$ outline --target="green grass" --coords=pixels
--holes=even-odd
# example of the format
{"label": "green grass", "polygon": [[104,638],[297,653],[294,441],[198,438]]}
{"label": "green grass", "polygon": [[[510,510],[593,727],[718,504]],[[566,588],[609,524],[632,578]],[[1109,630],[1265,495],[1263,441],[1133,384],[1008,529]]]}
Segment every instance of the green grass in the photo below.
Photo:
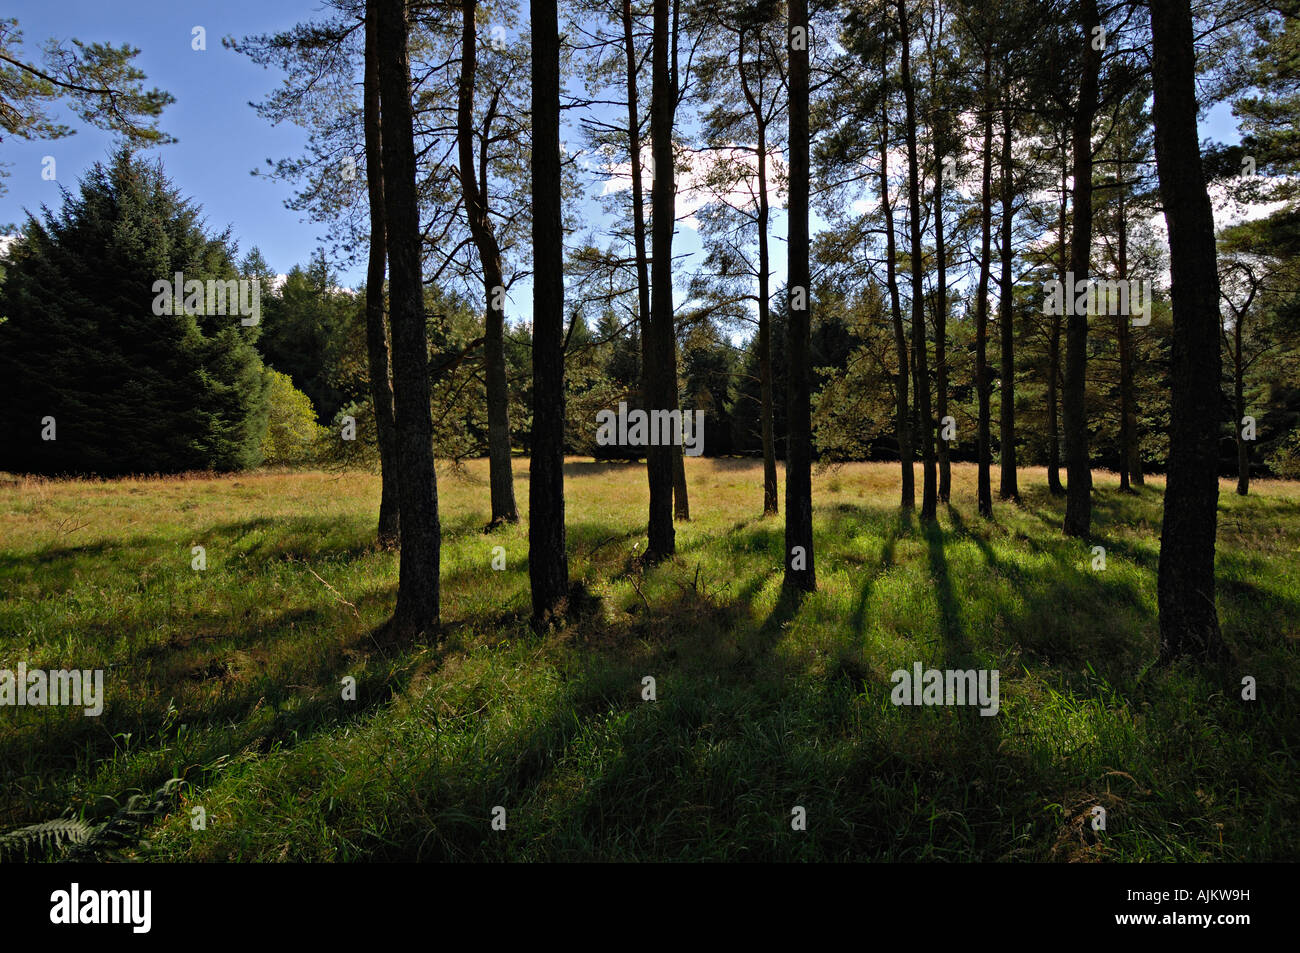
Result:
{"label": "green grass", "polygon": [[[955,468],[954,502],[929,529],[898,512],[896,464],[852,464],[814,477],[818,592],[797,604],[781,597],[782,520],[761,518],[761,466],[748,460],[688,460],[694,521],[678,525],[678,557],[641,573],[647,490],[642,466],[572,462],[566,467],[570,573],[586,590],[568,627],[537,636],[527,626],[526,523],[483,535],[488,516],[485,463],[440,472],[444,641],[395,653],[372,638],[394,605],[398,556],[372,546],[379,480],[370,474],[282,473],[108,482],[10,480],[0,483],[0,668],[105,668],[106,709],[98,719],[64,708],[0,708],[0,832],[62,816],[105,819],[129,797],[182,777],[175,805],[152,826],[142,858],[181,860],[981,860],[1254,861],[1300,857],[1297,817],[1297,637],[1300,633],[1300,484],[1259,481],[1245,500],[1221,490],[1218,559],[1220,621],[1237,660],[1227,672],[1154,668],[1160,479],[1129,497],[1107,473],[1096,474],[1093,540],[1068,540],[1059,532],[1063,503],[1047,495],[1043,471],[1023,470],[1024,506],[998,505],[993,523],[976,516],[973,468]],[[936,668],[998,668],[1001,712],[989,718],[974,708],[892,706],[890,672],[917,661]],[[1257,678],[1259,701],[1240,700],[1241,676]],[[517,500],[527,503],[526,461],[516,461]],[[1106,832],[1089,827],[1093,805],[1107,808]],[[193,545],[206,547],[207,570],[190,569]],[[793,806],[807,809],[807,831],[790,829]],[[1092,570],[1092,545],[1106,547],[1106,571]],[[656,678],[658,701],[641,700],[645,675]],[[342,700],[344,676],[357,679],[357,701]],[[507,570],[490,568],[496,545],[507,550]],[[506,830],[490,827],[495,805],[506,807]],[[193,808],[206,810],[207,830],[191,829]]]}

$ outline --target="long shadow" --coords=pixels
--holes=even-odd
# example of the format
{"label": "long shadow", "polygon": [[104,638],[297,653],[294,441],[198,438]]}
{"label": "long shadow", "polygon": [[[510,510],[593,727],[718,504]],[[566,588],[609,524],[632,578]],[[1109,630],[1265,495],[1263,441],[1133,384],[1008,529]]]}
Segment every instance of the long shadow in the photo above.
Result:
{"label": "long shadow", "polygon": [[[205,545],[210,553],[219,551],[218,544],[229,544],[233,550],[246,537],[255,532],[275,528],[275,535],[268,533],[239,551],[247,557],[269,562],[273,560],[351,560],[377,551],[378,545],[372,534],[357,536],[335,520],[315,517],[290,517],[276,520],[257,519],[213,525],[194,532],[194,538]],[[350,542],[335,542],[321,545],[321,539],[352,537]]]}
{"label": "long shadow", "polygon": [[[1094,519],[1093,529],[1088,538],[1088,545],[1102,545],[1108,554],[1118,554],[1152,572],[1156,571],[1158,560],[1158,552],[1141,549],[1113,535],[1106,533],[1104,520]],[[1060,520],[1055,514],[1025,505],[1024,509],[1059,535],[1061,527]]]}
{"label": "long shadow", "polygon": [[631,469],[642,467],[642,460],[628,460],[626,461],[568,461],[563,464],[563,473],[566,478],[597,477],[613,474],[625,474]]}
{"label": "long shadow", "polygon": [[980,551],[988,565],[997,570],[1001,570],[1002,566],[1000,562],[984,537],[969,530],[959,512],[950,503],[947,508],[950,520],[953,524],[954,534],[973,542]]}
{"label": "long shadow", "polygon": [[[756,457],[712,457],[708,458],[710,464],[715,470],[728,471],[752,471],[756,473],[761,473],[762,463],[762,456]],[[778,461],[778,469],[782,462]]]}
{"label": "long shadow", "polygon": [[[261,538],[240,553],[263,560],[304,558],[325,559],[355,558],[376,550],[375,540],[367,539],[344,544],[320,545],[319,540],[330,536],[351,535],[347,527],[329,518],[300,516],[275,518],[260,517],[239,521],[213,524],[188,532],[177,529],[172,535],[193,538],[214,554],[231,551],[246,537],[256,532],[276,529],[276,540]],[[66,575],[82,561],[90,559],[137,567],[143,560],[125,557],[149,552],[154,558],[145,562],[155,562],[159,544],[159,537],[138,535],[123,539],[101,540],[81,545],[52,546],[30,553],[0,552],[0,573],[39,566],[43,579],[53,575]],[[190,559],[188,547],[178,548],[177,565],[187,566]]]}
{"label": "long shadow", "polygon": [[902,510],[898,515],[897,521],[884,536],[880,560],[875,571],[865,578],[854,605],[851,617],[852,633],[862,633],[866,620],[866,612],[877,578],[894,566],[897,540],[901,534],[910,533],[913,527],[912,514],[910,510]]}
{"label": "long shadow", "polygon": [[962,613],[954,592],[945,552],[945,535],[938,523],[931,523],[924,528],[927,544],[930,572],[935,584],[941,619],[941,634],[944,644],[944,658],[958,668],[965,668],[973,653],[966,635]]}
{"label": "long shadow", "polygon": [[713,534],[699,534],[686,543],[677,547],[677,555],[683,555],[704,549],[720,540],[739,535],[745,544],[739,548],[741,552],[780,552],[784,537],[783,523],[765,522],[758,516],[751,519],[738,521],[725,531]]}
{"label": "long shadow", "polygon": [[[707,616],[718,601],[704,591],[668,589],[641,618],[578,620],[579,650],[564,655],[562,686],[534,717],[515,719],[483,736],[484,754],[466,765],[431,759],[413,773],[414,798],[389,800],[381,816],[353,841],[359,859],[446,859],[695,857],[716,843],[739,859],[923,857],[957,843],[969,856],[996,859],[1021,822],[1034,824],[1048,783],[1072,777],[1064,757],[1038,774],[1017,755],[994,756],[1002,721],[973,712],[937,725],[967,757],[950,759],[945,746],[926,746],[927,721],[919,718],[900,733],[838,720],[822,735],[827,691],[802,691],[777,677],[770,655],[799,611],[799,597],[784,593],[769,614],[754,613],[751,600],[780,572],[779,563],[751,577],[729,601],[730,612]],[[278,712],[270,728],[249,726],[248,743],[257,751],[277,742],[287,748],[385,703],[390,694],[410,689],[404,658],[397,669],[363,687],[361,709],[328,698]],[[967,629],[946,547],[959,540],[973,539],[991,566],[998,562],[984,538],[967,532],[958,516],[949,535],[936,526],[925,528],[929,571],[936,588],[944,649],[955,667],[971,655]],[[893,509],[859,508],[839,516],[841,529],[864,529],[893,518],[883,531],[879,569],[861,589],[852,616],[859,632],[879,574],[893,565],[896,541],[912,531],[911,518]],[[1113,587],[1077,571],[1052,578],[1030,593],[1012,628],[1052,619],[1080,576],[1102,605]],[[736,654],[678,654],[675,649],[717,626],[739,643]],[[807,838],[789,837],[788,811],[791,803],[809,803],[809,817],[837,817],[837,825],[812,825]],[[771,547],[774,530],[740,525],[738,547],[758,562]],[[297,608],[263,624],[268,633],[318,623],[321,610]],[[484,820],[496,804],[510,805],[510,832],[484,836]],[[639,676],[662,671],[660,702],[641,702]],[[647,623],[667,618],[676,626],[660,644],[639,639]],[[246,718],[254,698],[242,693],[221,715]],[[354,600],[364,611],[392,597],[386,588]],[[621,530],[585,523],[582,538],[596,541]],[[497,651],[498,640],[486,639],[476,645],[449,644],[452,651]],[[467,570],[443,580],[451,587],[472,584],[481,574]],[[326,659],[319,685],[341,673],[334,660]],[[265,634],[246,630],[240,639],[255,642]],[[1005,810],[986,810],[993,797]],[[151,719],[150,741],[161,727]],[[219,722],[206,711],[204,725]]]}
{"label": "long shadow", "polygon": [[[20,765],[35,765],[41,789],[59,791],[59,778],[82,772],[86,766],[114,756],[126,736],[137,745],[165,744],[181,721],[191,738],[206,729],[214,733],[190,758],[193,770],[187,779],[196,783],[206,778],[207,768],[248,750],[269,751],[274,747],[289,748],[375,711],[405,689],[411,676],[405,668],[380,665],[358,675],[356,699],[344,702],[338,689],[341,676],[352,664],[347,645],[325,654],[306,641],[283,682],[271,682],[261,676],[232,683],[221,656],[255,645],[263,649],[275,648],[262,632],[286,632],[309,625],[321,616],[317,609],[293,609],[244,632],[233,631],[216,642],[190,640],[146,647],[129,659],[128,670],[153,672],[160,661],[171,658],[164,678],[145,678],[137,687],[146,697],[118,702],[113,697],[114,670],[106,673],[104,710],[98,718],[60,718],[55,724],[27,724],[0,739],[0,764],[4,764],[5,789],[15,790],[23,786]],[[185,688],[207,682],[220,684],[219,696],[202,699],[191,709],[184,701]],[[25,811],[8,804],[12,823],[35,819],[42,811],[29,803]],[[170,777],[170,765],[153,770],[149,780],[155,787]],[[358,600],[358,607],[389,599],[388,593],[376,592]],[[249,721],[263,707],[273,713],[265,724]],[[180,719],[170,712],[178,698]],[[302,689],[314,686],[316,690],[304,698]],[[45,765],[53,763],[62,767],[51,772]]]}
{"label": "long shadow", "polygon": [[[492,775],[456,798],[472,817],[461,824],[452,812],[438,819],[439,841],[420,856],[445,858],[537,856],[559,858],[695,857],[708,848],[713,828],[724,824],[730,833],[716,842],[742,859],[791,858],[801,842],[817,857],[940,857],[950,841],[967,855],[992,859],[1006,855],[1007,816],[1022,822],[1034,815],[1046,786],[1072,776],[1067,754],[1043,768],[1022,753],[994,756],[1004,728],[999,718],[972,715],[936,724],[955,739],[953,749],[972,753],[954,764],[924,748],[926,720],[913,732],[881,732],[859,740],[849,761],[831,755],[823,737],[806,743],[770,740],[803,737],[786,726],[821,700],[810,694],[771,694],[771,673],[732,666],[707,669],[693,656],[683,674],[694,676],[656,704],[638,705],[631,690],[602,696],[609,665],[621,665],[628,647],[621,638],[584,657],[568,684],[575,697],[583,700],[583,723],[606,724],[611,709],[630,715],[595,759],[579,742],[584,730],[560,703],[543,719],[520,725],[507,747],[494,752]],[[974,540],[990,566],[999,563],[986,539],[966,532],[959,517],[950,536],[935,527],[926,528],[929,568],[937,589],[944,643],[954,663],[972,655],[945,548],[958,538]],[[854,796],[835,815],[843,822],[830,840],[791,840],[778,829],[785,796],[827,798],[841,786]],[[1081,580],[1101,602],[1110,588],[1074,568],[1068,578],[1050,579],[1031,593],[1016,625],[1051,619]],[[506,798],[547,807],[517,832],[484,845],[479,817]],[[755,653],[770,649],[798,610],[798,598],[784,596],[764,619],[742,614],[736,628],[756,627],[745,645]],[[590,767],[567,797],[547,801],[550,779],[564,762],[580,756]],[[399,818],[399,859],[415,857],[428,823]],[[656,602],[654,612],[689,614],[699,608],[694,594]],[[903,530],[902,519],[882,545],[881,568],[893,558],[893,541]],[[979,808],[993,795],[1011,807],[995,816]],[[748,596],[757,593],[778,570],[772,570],[744,586]],[[393,860],[394,847],[374,842],[372,857]],[[737,763],[732,753],[746,746],[762,755]],[[870,598],[870,581],[858,598],[863,610]],[[964,773],[959,780],[943,778],[953,768]],[[778,817],[768,826],[756,816]],[[730,691],[742,681],[746,691]]]}

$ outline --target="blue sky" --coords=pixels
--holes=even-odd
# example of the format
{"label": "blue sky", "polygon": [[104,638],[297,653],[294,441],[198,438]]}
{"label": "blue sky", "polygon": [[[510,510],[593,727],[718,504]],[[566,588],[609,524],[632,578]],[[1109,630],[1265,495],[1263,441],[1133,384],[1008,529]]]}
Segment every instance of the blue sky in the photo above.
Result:
{"label": "blue sky", "polygon": [[[274,268],[282,272],[309,259],[324,229],[283,206],[290,188],[249,174],[266,160],[300,154],[306,139],[304,131],[288,124],[274,127],[259,117],[247,103],[260,100],[279,82],[280,74],[221,47],[221,38],[284,29],[311,15],[319,5],[276,0],[186,0],[182,3],[105,0],[20,1],[5,15],[16,16],[23,33],[23,53],[28,62],[38,59],[41,44],[49,37],[132,44],[141,51],[135,62],[149,76],[146,85],[168,90],[177,101],[164,112],[161,127],[180,141],[150,150],[182,192],[201,203],[209,229],[219,231],[230,225],[243,253],[256,244]],[[75,135],[54,141],[5,140],[0,158],[6,165],[6,193],[0,200],[0,223],[22,223],[27,209],[35,213],[43,203],[57,209],[61,201],[59,186],[75,191],[78,180],[95,162],[104,160],[112,146],[112,135],[82,124],[69,110],[59,107],[56,116],[78,130]],[[197,52],[190,47],[193,26],[206,28],[207,50]],[[56,158],[57,181],[42,180],[42,159],[47,155]]]}
{"label": "blue sky", "polygon": [[[177,101],[165,111],[161,126],[180,141],[154,150],[174,183],[202,206],[209,229],[217,232],[230,225],[243,253],[256,244],[274,269],[283,273],[296,263],[307,263],[325,229],[284,206],[291,187],[249,174],[272,159],[301,155],[307,134],[291,123],[273,127],[254,112],[248,102],[262,100],[280,81],[281,75],[221,46],[221,38],[280,30],[320,15],[320,5],[312,0],[192,0],[185,2],[106,0],[19,1],[13,11],[24,34],[23,53],[30,62],[38,57],[40,45],[50,37],[131,44],[142,50],[136,61],[148,76],[147,85],[167,89]],[[0,198],[0,223],[20,223],[44,203],[56,209],[60,203],[59,185],[71,189],[94,162],[105,159],[113,141],[109,134],[83,125],[65,108],[55,114],[79,132],[57,141],[5,140],[0,156],[7,169],[6,194]],[[1235,124],[1226,105],[1213,110],[1202,128],[1202,136],[1235,142]],[[784,215],[777,214],[772,223],[776,288],[784,280]],[[682,225],[674,247],[678,254],[700,248],[696,233]],[[511,317],[521,317],[529,299],[527,282],[512,290]],[[41,179],[42,160],[53,155],[57,164],[57,182]],[[587,223],[598,222],[597,185],[593,183],[585,217]],[[363,264],[340,274],[341,283],[354,286],[363,279]],[[192,30],[197,25],[206,29],[206,51],[192,50]]]}

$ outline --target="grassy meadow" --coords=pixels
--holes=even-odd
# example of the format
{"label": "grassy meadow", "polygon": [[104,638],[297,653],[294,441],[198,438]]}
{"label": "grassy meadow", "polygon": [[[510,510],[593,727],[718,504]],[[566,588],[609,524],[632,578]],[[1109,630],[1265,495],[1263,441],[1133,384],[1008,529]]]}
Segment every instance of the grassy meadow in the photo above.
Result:
{"label": "grassy meadow", "polygon": [[[783,520],[761,517],[760,461],[687,459],[693,521],[678,526],[676,559],[642,571],[647,494],[644,466],[572,460],[565,469],[571,578],[578,583],[568,626],[537,635],[529,627],[526,522],[487,535],[487,461],[440,469],[443,640],[397,650],[373,638],[395,603],[398,555],[373,546],[380,482],[372,473],[278,472],[98,482],[0,478],[0,667],[104,669],[106,704],[99,718],[75,708],[0,708],[0,832],[61,817],[105,819],[134,794],[182,780],[124,857],[193,861],[550,860],[1258,861],[1300,858],[1300,662],[1300,484],[1260,480],[1243,499],[1222,483],[1218,544],[1219,614],[1236,659],[1228,672],[1154,668],[1161,477],[1124,496],[1113,473],[1097,472],[1092,540],[1066,540],[1059,530],[1065,501],[1048,496],[1044,470],[1022,470],[1023,505],[996,504],[992,523],[976,515],[974,466],[954,467],[954,501],[931,528],[899,513],[897,464],[849,464],[814,475],[818,592],[800,603],[781,598]],[[894,707],[889,673],[919,661],[936,668],[998,668],[1001,711],[984,718],[975,707]],[[516,460],[516,498],[527,513],[527,460]],[[1258,701],[1240,699],[1244,675],[1257,679]],[[192,546],[206,548],[206,570],[191,569]],[[793,807],[806,809],[807,830],[792,830]],[[1105,832],[1089,825],[1096,805],[1106,808]],[[643,677],[653,676],[658,699],[643,701]],[[1092,569],[1095,545],[1106,547],[1106,569]],[[505,807],[506,829],[491,827],[494,806]],[[343,699],[344,677],[356,678],[356,700]],[[492,569],[494,546],[505,548],[505,570]]]}

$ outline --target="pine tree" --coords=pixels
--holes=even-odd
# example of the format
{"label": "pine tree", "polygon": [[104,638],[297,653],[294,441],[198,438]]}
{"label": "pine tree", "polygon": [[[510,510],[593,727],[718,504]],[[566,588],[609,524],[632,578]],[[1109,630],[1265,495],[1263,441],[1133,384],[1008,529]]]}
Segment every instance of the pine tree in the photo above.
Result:
{"label": "pine tree", "polygon": [[789,364],[785,531],[785,570],[782,588],[794,592],[816,592],[813,541],[811,474],[811,382],[812,371],[810,333],[809,190],[810,111],[809,106],[809,20],[806,0],[790,0],[788,5],[789,47],[789,195],[788,228],[789,322],[787,328],[787,350]]}
{"label": "pine tree", "polygon": [[529,572],[534,621],[541,625],[565,613],[569,583],[566,547],[563,452],[565,411],[564,386],[564,305],[562,205],[559,144],[560,124],[560,41],[556,0],[537,0],[531,5],[533,138],[533,246],[536,271],[533,301],[533,432],[529,498]]}
{"label": "pine tree", "polygon": [[1196,65],[1192,16],[1188,0],[1161,0],[1152,3],[1153,111],[1158,177],[1169,234],[1173,320],[1172,399],[1169,466],[1165,492],[1158,574],[1158,595],[1161,659],[1164,663],[1185,654],[1207,661],[1219,661],[1227,652],[1220,629],[1215,600],[1215,555],[1218,491],[1216,440],[1223,402],[1218,385],[1221,374],[1219,295],[1213,212],[1202,168],[1197,132]]}
{"label": "pine tree", "polygon": [[417,191],[407,10],[404,0],[372,0],[376,13],[376,54],[381,107],[380,126],[384,208],[390,275],[393,392],[397,458],[399,470],[400,552],[398,601],[387,637],[398,643],[435,633],[440,621],[440,525],[433,453],[427,330],[424,307],[420,225]]}
{"label": "pine tree", "polygon": [[20,139],[61,139],[76,131],[54,120],[48,106],[62,101],[87,124],[116,133],[124,143],[136,148],[176,141],[156,127],[163,109],[174,102],[173,96],[159,89],[143,89],[144,74],[133,62],[140,51],[130,45],[53,41],[46,44],[41,64],[26,61],[21,50],[22,33],[15,18],[0,19],[0,130]]}

